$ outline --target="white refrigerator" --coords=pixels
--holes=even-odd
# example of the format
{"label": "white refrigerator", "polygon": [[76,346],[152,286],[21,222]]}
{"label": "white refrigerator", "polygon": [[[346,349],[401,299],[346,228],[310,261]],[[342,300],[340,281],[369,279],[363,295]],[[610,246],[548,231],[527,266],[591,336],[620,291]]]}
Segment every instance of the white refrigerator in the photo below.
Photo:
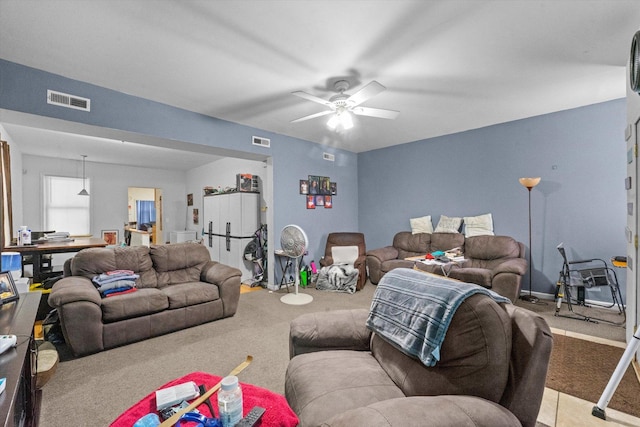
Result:
{"label": "white refrigerator", "polygon": [[232,193],[215,194],[204,196],[203,202],[204,232],[204,240],[213,260],[239,269],[242,273],[243,282],[253,277],[253,263],[244,259],[244,250],[247,244],[251,242],[255,233],[260,227],[260,193],[248,192],[236,192]]}

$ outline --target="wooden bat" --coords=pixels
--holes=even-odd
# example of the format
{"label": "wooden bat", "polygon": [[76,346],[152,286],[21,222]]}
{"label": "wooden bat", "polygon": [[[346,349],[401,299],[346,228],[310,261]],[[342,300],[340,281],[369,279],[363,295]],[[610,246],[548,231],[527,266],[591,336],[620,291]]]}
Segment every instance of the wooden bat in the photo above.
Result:
{"label": "wooden bat", "polygon": [[[214,386],[209,390],[194,401],[187,407],[183,409],[166,420],[160,424],[160,427],[169,427],[174,426],[180,417],[186,413],[191,411],[201,404],[221,387],[221,381]],[[229,373],[228,376],[236,376],[246,368],[252,362],[253,358],[251,355],[247,355],[245,361],[240,364]]]}

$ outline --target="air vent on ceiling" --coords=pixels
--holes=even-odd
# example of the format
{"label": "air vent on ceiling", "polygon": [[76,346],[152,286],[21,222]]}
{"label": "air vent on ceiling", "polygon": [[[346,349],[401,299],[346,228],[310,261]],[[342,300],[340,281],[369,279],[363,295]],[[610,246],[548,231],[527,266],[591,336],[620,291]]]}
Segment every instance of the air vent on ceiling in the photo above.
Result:
{"label": "air vent on ceiling", "polygon": [[64,93],[48,90],[47,93],[47,103],[54,105],[86,111],[90,111],[90,99]]}
{"label": "air vent on ceiling", "polygon": [[323,159],[329,161],[335,161],[335,155],[333,154],[328,153],[324,152],[323,155]]}
{"label": "air vent on ceiling", "polygon": [[252,138],[252,144],[264,147],[270,147],[270,139],[254,136]]}

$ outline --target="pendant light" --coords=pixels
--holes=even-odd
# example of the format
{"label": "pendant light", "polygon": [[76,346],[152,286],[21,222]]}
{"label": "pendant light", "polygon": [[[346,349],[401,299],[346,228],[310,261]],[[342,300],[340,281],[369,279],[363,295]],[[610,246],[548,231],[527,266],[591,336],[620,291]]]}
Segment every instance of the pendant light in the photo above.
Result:
{"label": "pendant light", "polygon": [[85,172],[85,160],[87,156],[88,155],[81,155],[83,159],[82,161],[83,169],[83,186],[82,190],[78,193],[78,195],[83,196],[89,196],[89,194],[86,189],[85,186],[86,177]]}

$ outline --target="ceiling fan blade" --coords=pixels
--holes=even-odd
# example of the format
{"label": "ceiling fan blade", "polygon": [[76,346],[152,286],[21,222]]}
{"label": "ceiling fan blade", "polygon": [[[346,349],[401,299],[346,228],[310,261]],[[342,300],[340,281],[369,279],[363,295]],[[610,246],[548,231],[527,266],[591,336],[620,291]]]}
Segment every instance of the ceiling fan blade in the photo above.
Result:
{"label": "ceiling fan blade", "polygon": [[369,116],[378,118],[389,119],[396,119],[399,114],[399,111],[366,107],[356,107],[351,110],[354,114],[364,116]]}
{"label": "ceiling fan blade", "polygon": [[294,91],[296,92],[292,92],[292,94],[305,99],[330,107],[333,107],[333,103],[331,103],[331,102],[318,97],[307,93],[302,91]]}
{"label": "ceiling fan blade", "polygon": [[386,89],[385,87],[376,81],[372,81],[354,94],[350,96],[346,101],[353,106],[357,106],[378,94]]}
{"label": "ceiling fan blade", "polygon": [[295,123],[323,116],[328,115],[334,113],[334,111],[332,110],[328,110],[318,113],[317,113],[310,115],[291,121],[290,123]]}

